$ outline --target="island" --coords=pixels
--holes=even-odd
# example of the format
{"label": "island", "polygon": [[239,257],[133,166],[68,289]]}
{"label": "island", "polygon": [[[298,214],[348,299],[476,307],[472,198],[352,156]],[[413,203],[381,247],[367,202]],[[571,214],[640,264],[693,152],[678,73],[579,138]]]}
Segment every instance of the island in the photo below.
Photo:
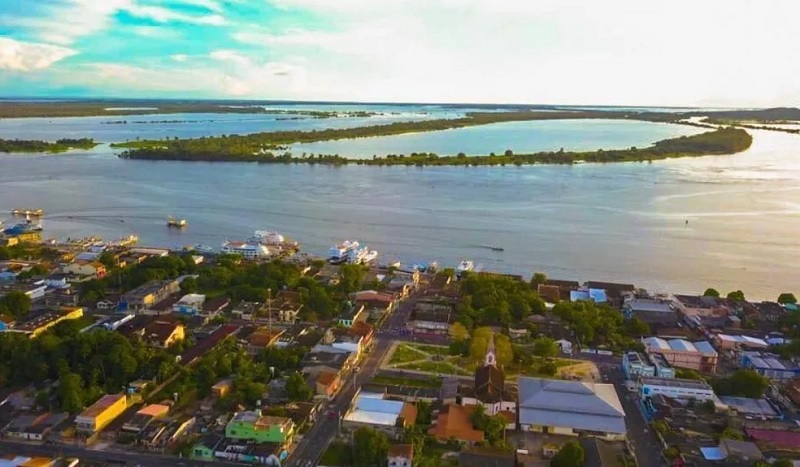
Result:
{"label": "island", "polygon": [[54,142],[50,142],[37,140],[20,140],[16,139],[12,140],[0,139],[0,152],[5,153],[59,153],[74,149],[91,149],[100,144],[89,138],[73,139],[64,138]]}
{"label": "island", "polygon": [[[143,146],[127,150],[119,154],[120,158],[156,160],[205,161],[229,161],[290,164],[294,163],[340,165],[352,164],[386,166],[394,165],[417,166],[478,166],[550,164],[600,163],[637,161],[641,162],[672,158],[734,154],[748,149],[752,143],[752,136],[744,129],[727,127],[695,135],[661,140],[646,148],[633,147],[621,150],[602,150],[579,152],[560,151],[525,154],[514,154],[510,149],[501,155],[476,156],[468,157],[462,153],[455,156],[441,156],[431,153],[413,153],[409,156],[391,155],[369,159],[355,159],[332,155],[324,155],[297,157],[288,152],[278,154],[268,151],[246,154],[233,146],[197,151],[190,146],[183,146],[181,141],[174,145],[165,142],[166,146]],[[232,149],[229,153],[224,149]]]}

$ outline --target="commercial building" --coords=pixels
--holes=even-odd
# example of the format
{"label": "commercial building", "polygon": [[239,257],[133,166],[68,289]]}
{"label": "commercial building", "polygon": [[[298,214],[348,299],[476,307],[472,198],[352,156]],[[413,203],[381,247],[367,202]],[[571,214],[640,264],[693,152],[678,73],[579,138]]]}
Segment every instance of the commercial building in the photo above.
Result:
{"label": "commercial building", "polygon": [[203,310],[203,306],[206,300],[206,296],[201,294],[186,294],[177,302],[172,307],[172,312],[187,315],[195,315],[200,314]]}
{"label": "commercial building", "polygon": [[638,352],[631,351],[623,353],[622,362],[622,369],[626,379],[634,380],[640,377],[651,377],[655,376],[655,367],[642,357]]}
{"label": "commercial building", "polygon": [[9,328],[8,331],[28,334],[31,338],[35,337],[44,332],[48,329],[63,321],[82,318],[84,311],[82,307],[71,308],[66,307],[54,310],[48,310],[30,315],[23,321],[16,324],[13,328]]}
{"label": "commercial building", "polygon": [[642,398],[648,397],[652,397],[659,394],[672,398],[683,399],[714,400],[715,396],[712,387],[704,381],[669,378],[656,378],[644,377],[640,379],[640,394]]}
{"label": "commercial building", "polygon": [[752,337],[743,335],[733,335],[718,333],[713,336],[712,341],[717,348],[721,350],[760,350],[767,349],[770,345],[762,339]]}
{"label": "commercial building", "polygon": [[687,368],[705,372],[715,372],[718,361],[718,354],[708,342],[702,341],[693,343],[683,339],[672,339],[668,341],[657,337],[649,337],[642,340],[648,354],[657,354],[662,356],[666,361],[670,365],[681,368]]}
{"label": "commercial building", "polygon": [[669,364],[663,356],[655,353],[647,354],[647,356],[650,361],[655,369],[655,372],[653,376],[663,378],[676,378],[676,370],[672,367]]}
{"label": "commercial building", "polygon": [[751,351],[747,351],[740,354],[740,365],[742,368],[751,369],[763,376],[772,380],[785,381],[800,376],[800,367],[793,363],[787,360],[780,359],[777,355],[766,353]]}
{"label": "commercial building", "polygon": [[87,434],[92,434],[101,430],[120,415],[127,409],[127,398],[125,394],[115,394],[111,395],[105,395],[76,417],[75,420],[77,431]]}
{"label": "commercial building", "polygon": [[519,377],[519,422],[521,430],[550,434],[556,434],[576,436],[585,435],[612,440],[624,440],[626,436],[625,414],[613,385],[573,381],[552,380],[537,378]]}
{"label": "commercial building", "polygon": [[450,325],[454,320],[452,305],[435,300],[433,301],[418,301],[409,320],[409,324],[414,332],[429,334],[447,335]]}
{"label": "commercial building", "polygon": [[668,298],[632,298],[625,300],[622,306],[622,311],[626,319],[631,319],[636,317],[651,326],[672,327],[676,325],[679,321],[679,317],[677,311],[677,307],[672,299]]}
{"label": "commercial building", "polygon": [[407,402],[383,399],[383,394],[362,393],[356,396],[342,420],[342,427],[348,430],[353,430],[366,426],[383,432],[392,439],[400,439],[403,435],[405,429],[413,426],[416,421],[417,409],[415,405]]}
{"label": "commercial building", "polygon": [[120,298],[118,308],[123,311],[127,310],[140,312],[148,309],[157,303],[180,291],[178,282],[173,280],[166,280],[164,281],[152,281],[122,295]]}
{"label": "commercial building", "polygon": [[225,433],[227,437],[232,439],[252,441],[258,443],[276,443],[280,444],[289,443],[295,434],[295,426],[291,419],[285,417],[265,416],[259,410],[255,411],[245,411],[236,413],[232,420],[226,426]]}

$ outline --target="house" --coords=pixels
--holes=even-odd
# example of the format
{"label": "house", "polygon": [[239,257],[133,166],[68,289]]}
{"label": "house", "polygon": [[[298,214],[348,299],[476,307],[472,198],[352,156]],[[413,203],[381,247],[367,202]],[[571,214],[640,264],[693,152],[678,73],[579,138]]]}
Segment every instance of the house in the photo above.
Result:
{"label": "house", "polygon": [[100,431],[125,411],[128,407],[126,394],[122,394],[105,395],[77,416],[75,418],[76,429],[80,432],[87,434],[92,434]]}
{"label": "house", "polygon": [[550,380],[538,378],[520,377],[518,381],[519,393],[519,422],[522,430],[550,434],[556,434],[576,436],[585,435],[611,440],[624,440],[626,436],[625,414],[613,385],[574,381]]}
{"label": "house", "polygon": [[566,339],[560,339],[556,341],[556,343],[559,347],[560,351],[565,354],[570,354],[570,356],[573,352],[573,349],[572,342]]}
{"label": "house", "polygon": [[633,351],[628,351],[623,354],[622,361],[622,370],[627,380],[637,380],[640,376],[651,377],[656,376],[656,371],[654,366],[637,352]]}
{"label": "house", "polygon": [[604,289],[588,288],[582,288],[582,289],[570,291],[570,301],[574,302],[579,301],[591,301],[595,303],[608,303],[608,298]]}
{"label": "house", "polygon": [[73,274],[79,276],[86,276],[99,278],[103,278],[108,273],[104,265],[98,261],[94,260],[76,260],[76,261],[63,268],[62,271],[67,274]]}
{"label": "house", "polygon": [[204,302],[202,306],[202,310],[204,314],[212,317],[215,316],[224,310],[230,303],[230,299],[226,296],[215,297]]}
{"label": "house", "polygon": [[475,466],[486,467],[516,467],[516,457],[513,452],[504,451],[493,448],[472,448],[472,449],[461,451],[458,456],[458,467],[471,467]]}
{"label": "house", "polygon": [[275,345],[278,339],[285,331],[281,329],[263,326],[258,328],[248,336],[246,337],[247,349],[249,353],[257,353],[270,346]]}
{"label": "house", "polygon": [[214,460],[214,456],[215,448],[223,441],[223,436],[217,434],[212,432],[209,432],[202,436],[192,448],[190,456],[190,459],[210,461]]}
{"label": "house", "polygon": [[295,426],[291,419],[286,417],[266,416],[262,415],[259,409],[255,411],[245,411],[236,413],[233,418],[226,426],[225,433],[227,438],[252,441],[258,443],[272,443],[285,444],[290,443],[295,433]]}
{"label": "house", "polygon": [[765,458],[755,443],[730,439],[721,439],[718,447],[701,447],[700,450],[705,460],[713,462],[719,462],[723,461],[727,464],[732,465],[740,463],[745,463],[745,465],[750,465],[754,462],[759,461]]}
{"label": "house", "polygon": [[790,361],[781,359],[778,355],[752,351],[746,351],[740,353],[740,365],[742,368],[751,369],[763,376],[772,380],[781,381],[791,380],[796,377],[800,377],[800,367]]}
{"label": "house", "polygon": [[338,391],[341,385],[341,380],[340,373],[326,370],[324,370],[319,373],[314,382],[315,391],[316,395],[321,396],[326,399],[330,400],[334,398]]}
{"label": "house", "polygon": [[44,280],[29,280],[27,281],[20,281],[14,282],[0,286],[0,297],[4,296],[9,292],[16,291],[25,293],[34,303],[44,298],[47,291],[47,286]]}
{"label": "house", "polygon": [[343,350],[355,353],[356,361],[363,354],[372,342],[372,338],[374,334],[374,329],[371,325],[361,322],[355,323],[351,328],[332,328],[327,330],[322,338],[321,342],[334,348]]}
{"label": "house", "polygon": [[464,406],[451,404],[445,406],[439,413],[435,422],[428,432],[428,434],[436,439],[440,442],[446,442],[453,440],[465,444],[473,445],[484,441],[484,432],[473,427],[472,416],[475,406]]}
{"label": "house", "polygon": [[637,288],[632,284],[616,283],[596,281],[588,281],[583,285],[587,289],[603,290],[609,302],[613,305],[619,306],[623,301],[624,297],[633,294]]}
{"label": "house", "polygon": [[712,336],[712,341],[719,350],[735,350],[739,349],[746,350],[762,350],[768,348],[769,344],[762,339],[752,337],[744,335],[732,335],[719,333]]}
{"label": "house", "polygon": [[397,293],[369,290],[368,290],[351,293],[348,298],[355,304],[359,304],[363,305],[367,308],[373,309],[375,308],[392,310],[397,303],[398,295]]}
{"label": "house", "polygon": [[342,420],[342,427],[350,432],[362,427],[369,427],[383,432],[392,439],[401,439],[405,429],[411,427],[416,423],[417,409],[415,405],[407,402],[387,400],[383,398],[382,394],[361,393],[356,395]]}
{"label": "house", "polygon": [[78,308],[63,307],[56,309],[44,310],[40,312],[29,314],[24,321],[19,322],[12,328],[7,330],[27,334],[32,338],[37,336],[59,323],[68,320],[78,319],[83,317],[84,312],[83,308]]}
{"label": "house", "polygon": [[349,305],[342,313],[339,318],[338,323],[340,326],[347,327],[352,327],[355,323],[364,321],[367,319],[368,315],[364,304],[360,303],[357,303]]}
{"label": "house", "polygon": [[4,331],[8,329],[13,326],[14,322],[14,318],[11,317],[7,315],[0,314],[0,331]]}
{"label": "house", "polygon": [[317,419],[318,413],[322,404],[318,402],[292,402],[285,405],[286,415],[292,420],[299,430],[306,426],[311,426]]}
{"label": "house", "polygon": [[528,326],[524,323],[511,323],[508,328],[508,332],[511,339],[517,341],[527,338],[529,334]]}
{"label": "house", "polygon": [[302,299],[300,293],[296,291],[281,290],[276,297],[267,303],[267,310],[273,321],[281,323],[292,324],[296,322],[299,314],[303,307]]}
{"label": "house", "polygon": [[167,319],[157,318],[145,327],[143,337],[147,343],[155,347],[167,348],[173,344],[184,340],[185,336],[185,327],[177,321],[172,319]]}
{"label": "house", "polygon": [[412,467],[413,463],[413,444],[396,444],[390,446],[387,453],[387,467]]}
{"label": "house", "polygon": [[77,307],[80,301],[80,295],[78,291],[70,287],[59,289],[54,289],[45,295],[44,305],[50,307]]}
{"label": "house", "polygon": [[510,429],[516,428],[516,414],[517,402],[505,388],[505,377],[503,369],[497,365],[493,334],[488,345],[483,366],[476,368],[474,376],[474,393],[469,396],[462,397],[461,405],[483,405],[488,415],[503,414],[509,421]]}
{"label": "house", "polygon": [[203,309],[203,306],[206,300],[206,296],[202,294],[188,294],[181,297],[176,303],[172,305],[172,312],[187,315],[195,315],[200,314]]}
{"label": "house", "polygon": [[300,364],[302,373],[306,375],[318,376],[321,372],[326,371],[340,373],[344,373],[351,367],[355,360],[355,353],[329,347],[322,346],[313,349],[304,357]]}
{"label": "house", "polygon": [[170,295],[177,294],[180,290],[178,282],[174,280],[165,280],[163,281],[151,281],[124,294],[120,298],[119,305],[119,309],[123,311],[127,310],[140,312],[148,309],[154,305],[169,297]]}
{"label": "house", "polygon": [[718,399],[731,411],[740,416],[750,419],[765,420],[778,419],[783,417],[783,414],[778,411],[767,399],[763,398],[759,399],[729,396],[719,396]]}
{"label": "house", "polygon": [[675,327],[680,320],[677,311],[677,306],[671,298],[631,298],[624,301],[622,307],[622,312],[626,319],[638,318],[650,326],[667,327]]}
{"label": "house", "polygon": [[667,340],[656,337],[648,337],[641,340],[648,354],[656,354],[660,355],[671,365],[675,367],[686,368],[692,369],[704,372],[715,372],[718,361],[718,354],[708,342],[702,341],[693,343],[683,339],[675,339]]}
{"label": "house", "polygon": [[537,286],[537,291],[541,298],[551,303],[555,303],[562,300],[569,300],[571,291],[580,289],[580,285],[577,281],[563,280],[547,279],[544,283]]}
{"label": "house", "polygon": [[232,308],[231,313],[234,316],[244,320],[252,320],[266,313],[267,305],[259,302],[255,302],[241,301]]}
{"label": "house", "polygon": [[164,417],[169,413],[170,407],[166,405],[158,404],[151,404],[137,411],[132,418],[124,423],[121,430],[133,433],[140,433],[153,421]]}
{"label": "house", "polygon": [[98,310],[109,310],[117,308],[117,303],[109,300],[100,300],[95,305]]}

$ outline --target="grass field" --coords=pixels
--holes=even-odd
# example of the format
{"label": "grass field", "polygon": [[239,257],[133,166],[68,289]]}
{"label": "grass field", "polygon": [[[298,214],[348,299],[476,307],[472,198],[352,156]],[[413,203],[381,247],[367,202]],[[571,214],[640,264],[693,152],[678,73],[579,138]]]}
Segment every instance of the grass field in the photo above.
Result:
{"label": "grass field", "polygon": [[426,359],[428,356],[404,344],[400,344],[395,349],[389,362],[389,364],[401,364]]}
{"label": "grass field", "polygon": [[421,344],[407,344],[408,347],[425,352],[432,355],[450,356],[449,349],[450,348],[443,346],[429,345]]}
{"label": "grass field", "polygon": [[397,368],[444,375],[470,375],[471,373],[465,371],[459,367],[443,362],[424,361],[422,362],[410,363],[402,365],[398,365]]}

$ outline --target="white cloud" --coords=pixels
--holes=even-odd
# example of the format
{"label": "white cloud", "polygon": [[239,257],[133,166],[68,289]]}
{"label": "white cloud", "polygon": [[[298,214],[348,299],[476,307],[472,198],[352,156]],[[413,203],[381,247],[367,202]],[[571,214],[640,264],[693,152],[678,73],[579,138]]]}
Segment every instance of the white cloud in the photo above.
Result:
{"label": "white cloud", "polygon": [[224,9],[222,4],[216,0],[173,0],[173,3],[199,7],[217,13],[222,13]]}
{"label": "white cloud", "polygon": [[77,52],[68,48],[46,44],[18,41],[8,38],[0,37],[0,69],[27,72],[44,69],[63,59],[76,54]]}
{"label": "white cloud", "polygon": [[154,38],[167,39],[179,36],[179,33],[173,29],[162,26],[131,26],[127,30],[136,35],[149,38]]}
{"label": "white cloud", "polygon": [[185,62],[189,59],[188,55],[184,54],[175,54],[170,56],[171,59],[177,62]]}
{"label": "white cloud", "polygon": [[167,8],[159,6],[133,4],[126,8],[127,12],[134,16],[142,18],[147,18],[160,23],[165,23],[174,21],[192,24],[217,26],[225,24],[225,19],[222,15],[215,14],[196,16],[186,14]]}

